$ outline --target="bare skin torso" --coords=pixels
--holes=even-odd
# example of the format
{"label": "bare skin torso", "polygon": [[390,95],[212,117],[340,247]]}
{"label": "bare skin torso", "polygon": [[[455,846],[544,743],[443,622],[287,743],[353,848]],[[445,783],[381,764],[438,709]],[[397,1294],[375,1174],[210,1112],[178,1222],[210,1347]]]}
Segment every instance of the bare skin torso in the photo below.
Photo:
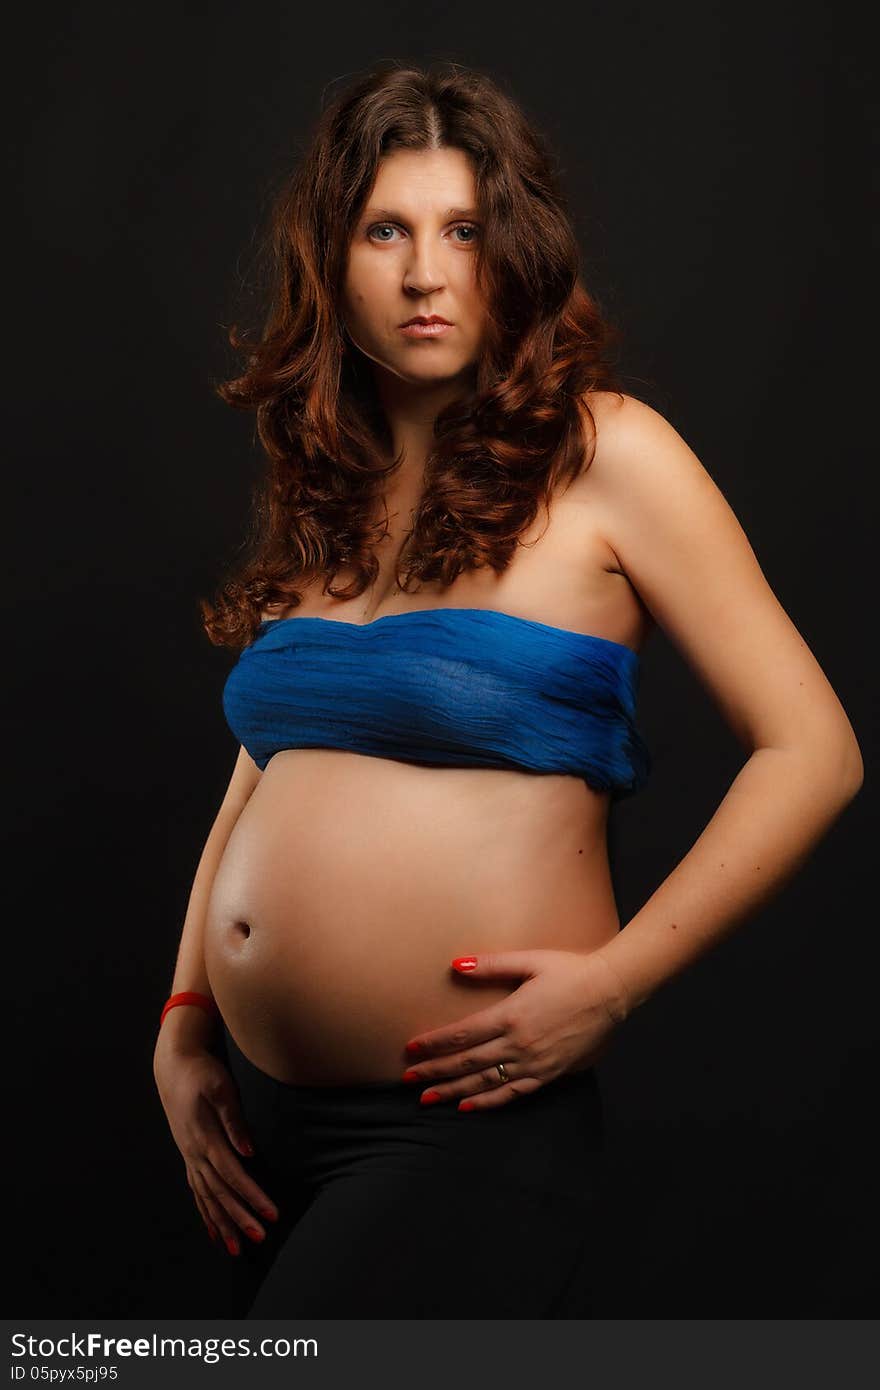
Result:
{"label": "bare skin torso", "polygon": [[[288,1084],[339,1084],[398,1079],[409,1062],[403,1047],[409,1038],[476,1012],[510,994],[520,982],[468,982],[449,966],[456,955],[536,948],[589,952],[612,938],[619,928],[607,857],[608,794],[593,791],[580,777],[494,769],[426,767],[333,749],[287,749],[272,757],[233,829],[215,877],[206,920],[205,959],[210,985],[230,1032],[245,1055],[264,1072]],[[394,567],[416,499],[403,488],[388,499],[389,533],[378,551],[380,574],[374,589],[352,600],[332,600],[315,584],[304,589],[301,606],[264,616],[315,616],[361,623],[389,614],[430,607],[484,607],[621,642],[639,651],[652,621],[605,539],[607,520],[591,493],[589,468],[530,526],[505,573],[467,572],[442,592],[430,584],[405,595],[395,588]],[[597,449],[601,449],[601,413],[596,408]]]}

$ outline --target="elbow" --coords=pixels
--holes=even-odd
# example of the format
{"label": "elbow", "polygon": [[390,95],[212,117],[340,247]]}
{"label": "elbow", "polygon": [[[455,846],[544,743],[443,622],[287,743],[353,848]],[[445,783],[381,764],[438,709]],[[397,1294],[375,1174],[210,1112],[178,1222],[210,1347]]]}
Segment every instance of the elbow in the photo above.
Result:
{"label": "elbow", "polygon": [[864,782],[864,765],[860,749],[857,741],[854,738],[846,760],[845,785],[848,791],[847,800],[852,800],[860,790]]}
{"label": "elbow", "polygon": [[836,763],[842,791],[848,801],[854,798],[863,785],[864,779],[864,765],[860,747],[855,732],[847,719],[845,725],[839,732],[837,740],[828,738],[829,747],[837,747]]}
{"label": "elbow", "polygon": [[836,745],[829,743],[825,750],[825,763],[830,775],[830,781],[843,807],[853,800],[863,785],[864,779],[864,766],[860,748],[855,736],[850,733],[836,747],[836,751],[831,751]]}
{"label": "elbow", "polygon": [[864,782],[864,766],[860,748],[855,736],[849,730],[842,739],[838,729],[833,735],[801,745],[789,745],[786,750],[789,755],[795,755],[807,779],[812,783],[815,793],[839,810],[843,810],[857,795]]}

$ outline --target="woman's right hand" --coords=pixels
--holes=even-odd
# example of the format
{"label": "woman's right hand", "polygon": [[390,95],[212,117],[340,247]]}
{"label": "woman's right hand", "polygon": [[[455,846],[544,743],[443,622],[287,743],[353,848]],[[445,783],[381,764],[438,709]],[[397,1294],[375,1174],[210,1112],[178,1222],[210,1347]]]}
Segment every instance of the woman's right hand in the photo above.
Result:
{"label": "woman's right hand", "polygon": [[278,1221],[277,1207],[241,1165],[234,1149],[254,1153],[246,1134],[237,1086],[225,1065],[206,1047],[187,1045],[184,1049],[160,1037],[154,1054],[153,1073],[174,1140],[185,1161],[188,1182],[200,1214],[213,1240],[219,1231],[231,1255],[239,1255],[239,1234],[244,1231],[253,1242],[265,1239],[265,1227],[255,1219],[246,1202],[267,1221]]}

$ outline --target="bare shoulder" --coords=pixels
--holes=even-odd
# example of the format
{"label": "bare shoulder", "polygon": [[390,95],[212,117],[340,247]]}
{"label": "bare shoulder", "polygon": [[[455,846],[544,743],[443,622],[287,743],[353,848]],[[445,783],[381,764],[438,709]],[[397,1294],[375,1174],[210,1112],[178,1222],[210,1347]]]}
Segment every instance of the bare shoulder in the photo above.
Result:
{"label": "bare shoulder", "polygon": [[741,523],[708,468],[665,416],[632,396],[593,392],[587,400],[596,425],[595,456],[584,477],[602,523],[604,538],[647,609],[706,686],[734,733],[748,748],[828,741],[846,751],[843,760],[850,763],[854,738],[844,712],[810,649],[771,589]]}
{"label": "bare shoulder", "polygon": [[659,520],[658,510],[670,520],[681,515],[683,522],[699,520],[703,525],[739,533],[741,541],[745,539],[738,522],[706,466],[672,424],[659,411],[632,396],[610,392],[592,392],[587,400],[595,425],[595,446],[591,463],[586,475],[593,499],[601,511],[612,547],[617,539],[623,549],[646,538],[635,534],[633,527]]}
{"label": "bare shoulder", "polygon": [[649,467],[656,446],[664,442],[671,444],[673,439],[686,448],[685,442],[672,425],[660,412],[637,398],[622,392],[596,391],[588,393],[585,399],[595,424],[595,458],[596,472],[603,474],[603,481],[611,483],[615,469],[633,462],[638,466],[638,459]]}
{"label": "bare shoulder", "polygon": [[[615,554],[620,570],[634,580],[625,563],[626,536],[640,517],[650,526],[651,507],[674,501],[678,507],[695,504],[696,493],[719,493],[708,471],[679,433],[661,413],[635,397],[621,392],[593,391],[584,398],[593,423],[585,422],[585,438],[592,439],[589,465],[578,480],[608,547]],[[639,543],[643,537],[631,534],[631,543]]]}

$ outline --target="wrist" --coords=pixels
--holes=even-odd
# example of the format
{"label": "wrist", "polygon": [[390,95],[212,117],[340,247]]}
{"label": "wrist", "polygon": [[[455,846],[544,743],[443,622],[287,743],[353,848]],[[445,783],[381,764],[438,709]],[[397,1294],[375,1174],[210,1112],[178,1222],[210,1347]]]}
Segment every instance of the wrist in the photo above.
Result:
{"label": "wrist", "polygon": [[160,1018],[158,1037],[183,1045],[208,1045],[215,1037],[220,1016],[212,996],[193,991],[179,991],[171,995],[164,1005]]}
{"label": "wrist", "polygon": [[614,1022],[619,1024],[625,1021],[633,1007],[630,993],[618,972],[605,956],[602,949],[589,952],[589,959],[599,964],[605,983],[605,992],[604,999],[605,1005]]}
{"label": "wrist", "polygon": [[[173,1068],[182,1060],[207,1053],[216,1055],[216,1042],[210,1030],[210,1020],[206,1017],[207,1028],[196,1020],[191,1024],[186,1021],[175,1020],[174,1027],[170,1026],[171,1018],[171,1013],[159,1031],[155,1041],[152,1057],[153,1074],[158,1082],[168,1068]],[[186,1014],[195,1015],[196,1009],[174,1009],[173,1014]]]}
{"label": "wrist", "polygon": [[187,989],[173,992],[165,1003],[160,1016],[160,1027],[171,1010],[177,1007],[192,1005],[202,1009],[214,1017],[219,1011],[212,995],[206,991]]}

